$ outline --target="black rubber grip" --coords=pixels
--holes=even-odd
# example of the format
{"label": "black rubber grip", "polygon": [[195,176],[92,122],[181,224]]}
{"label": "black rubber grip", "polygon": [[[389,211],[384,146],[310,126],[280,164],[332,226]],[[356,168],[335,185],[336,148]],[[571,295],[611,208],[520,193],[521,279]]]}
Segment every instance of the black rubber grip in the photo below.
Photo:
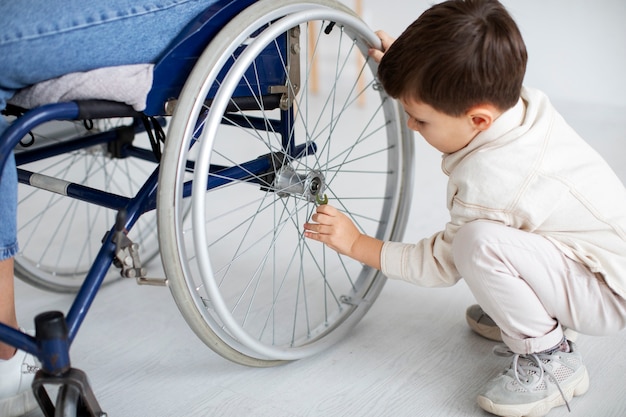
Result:
{"label": "black rubber grip", "polygon": [[141,113],[136,111],[133,107],[127,104],[123,103],[105,100],[86,100],[77,102],[79,109],[79,119],[97,119],[117,117],[137,117],[141,115]]}
{"label": "black rubber grip", "polygon": [[67,339],[68,333],[67,325],[63,313],[56,311],[49,311],[38,315],[35,319],[35,324],[37,337],[41,340]]}

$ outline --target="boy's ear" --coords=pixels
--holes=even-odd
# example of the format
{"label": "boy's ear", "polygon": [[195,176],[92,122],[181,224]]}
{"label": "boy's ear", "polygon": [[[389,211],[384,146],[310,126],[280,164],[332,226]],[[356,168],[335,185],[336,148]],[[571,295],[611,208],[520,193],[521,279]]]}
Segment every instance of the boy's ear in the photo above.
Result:
{"label": "boy's ear", "polygon": [[473,128],[477,130],[482,131],[487,130],[501,113],[496,107],[490,104],[485,104],[481,105],[477,105],[471,108],[467,113],[467,115]]}

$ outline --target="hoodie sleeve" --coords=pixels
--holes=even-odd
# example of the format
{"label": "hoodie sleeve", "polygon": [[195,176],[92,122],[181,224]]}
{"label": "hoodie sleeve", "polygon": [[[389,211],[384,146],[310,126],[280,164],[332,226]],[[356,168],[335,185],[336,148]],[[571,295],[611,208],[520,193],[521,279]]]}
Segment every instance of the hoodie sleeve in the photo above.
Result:
{"label": "hoodie sleeve", "polygon": [[402,280],[426,287],[442,287],[454,285],[460,278],[452,257],[452,240],[459,227],[449,222],[444,230],[414,244],[394,242],[385,242],[381,254],[381,270],[388,278]]}

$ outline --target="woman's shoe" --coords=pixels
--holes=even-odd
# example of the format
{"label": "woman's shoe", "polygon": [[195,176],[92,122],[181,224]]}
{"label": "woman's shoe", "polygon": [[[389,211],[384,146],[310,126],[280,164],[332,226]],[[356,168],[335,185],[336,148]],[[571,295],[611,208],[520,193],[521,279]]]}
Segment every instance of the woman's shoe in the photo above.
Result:
{"label": "woman's shoe", "polygon": [[38,407],[38,405],[32,391],[31,385],[35,375],[39,368],[37,362],[33,356],[21,350],[17,350],[16,354],[11,358],[4,361],[0,361],[0,416],[5,417],[13,417],[20,416]]}

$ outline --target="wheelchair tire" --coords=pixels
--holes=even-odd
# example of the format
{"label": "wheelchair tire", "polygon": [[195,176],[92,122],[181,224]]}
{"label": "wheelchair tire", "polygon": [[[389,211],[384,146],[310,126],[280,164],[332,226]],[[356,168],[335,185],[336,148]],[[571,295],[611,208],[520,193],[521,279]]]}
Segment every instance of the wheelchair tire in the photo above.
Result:
{"label": "wheelchair tire", "polygon": [[[404,231],[411,199],[413,146],[402,108],[382,91],[376,79],[377,64],[367,57],[367,49],[381,41],[351,10],[333,0],[289,1],[260,0],[231,20],[208,45],[192,71],[179,98],[171,122],[160,171],[157,210],[161,256],[173,297],[190,327],[210,347],[228,360],[251,366],[270,366],[311,356],[344,339],[370,307],[386,283],[383,274],[303,237],[303,227],[325,195],[335,207],[349,216],[363,233],[385,240],[400,240]],[[263,80],[269,74],[267,52],[281,61],[287,88],[263,86]],[[279,104],[269,104],[268,91],[280,93]],[[245,105],[240,98],[240,88],[247,89],[251,99]],[[315,93],[314,71],[325,81]],[[191,215],[184,217],[184,200],[191,199]],[[283,48],[283,36],[293,36],[292,43]],[[291,61],[284,55],[292,53],[299,59]],[[258,170],[257,164],[269,166],[266,170]]]}

